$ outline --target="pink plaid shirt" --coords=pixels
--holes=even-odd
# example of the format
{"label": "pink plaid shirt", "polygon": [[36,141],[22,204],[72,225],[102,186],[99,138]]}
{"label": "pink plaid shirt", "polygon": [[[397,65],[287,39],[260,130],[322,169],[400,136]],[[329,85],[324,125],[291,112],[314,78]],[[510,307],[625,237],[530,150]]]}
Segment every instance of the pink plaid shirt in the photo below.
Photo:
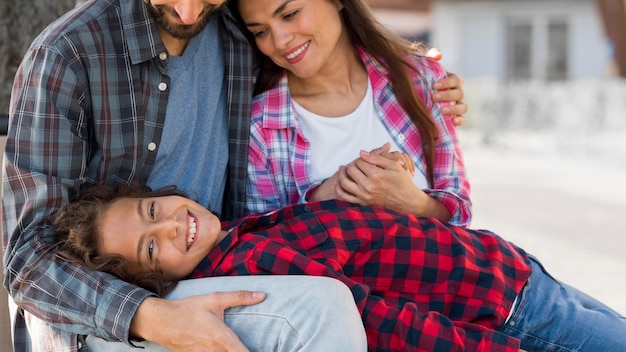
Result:
{"label": "pink plaid shirt", "polygon": [[[316,185],[310,177],[309,170],[310,146],[297,120],[297,114],[292,104],[286,74],[277,86],[255,97],[252,104],[252,116],[248,171],[247,196],[247,211],[252,214],[278,209],[291,204],[305,202],[305,193]],[[461,226],[466,226],[470,223],[472,214],[470,196],[470,187],[466,174],[454,126],[450,118],[444,118],[440,111],[440,105],[432,100],[430,92],[433,83],[446,76],[446,72],[436,61],[420,56],[413,56],[413,63],[424,79],[413,73],[417,93],[424,102],[434,118],[440,133],[436,149],[433,174],[435,183],[431,189],[423,189],[429,195],[444,204],[453,215],[451,223]],[[373,91],[376,109],[381,120],[387,131],[405,153],[417,160],[416,169],[426,170],[419,133],[396,98],[392,88],[388,71],[375,59],[360,48],[357,48],[367,70]]]}

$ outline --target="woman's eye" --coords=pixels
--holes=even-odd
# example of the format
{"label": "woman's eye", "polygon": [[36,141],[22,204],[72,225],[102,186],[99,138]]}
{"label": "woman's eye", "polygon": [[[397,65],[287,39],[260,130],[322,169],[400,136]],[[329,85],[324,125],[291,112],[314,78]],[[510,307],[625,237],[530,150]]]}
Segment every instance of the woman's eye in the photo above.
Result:
{"label": "woman's eye", "polygon": [[266,32],[265,30],[259,30],[261,31],[257,31],[253,32],[253,36],[256,38],[262,37]]}
{"label": "woman's eye", "polygon": [[292,18],[299,13],[299,10],[295,10],[291,12],[290,12],[283,16],[283,19],[288,20]]}
{"label": "woman's eye", "polygon": [[154,220],[155,216],[154,215],[155,211],[154,210],[155,207],[154,202],[151,202],[149,208],[149,214],[150,218]]}
{"label": "woman's eye", "polygon": [[154,244],[154,240],[150,240],[148,244],[148,255],[150,260],[154,259],[153,258]]}

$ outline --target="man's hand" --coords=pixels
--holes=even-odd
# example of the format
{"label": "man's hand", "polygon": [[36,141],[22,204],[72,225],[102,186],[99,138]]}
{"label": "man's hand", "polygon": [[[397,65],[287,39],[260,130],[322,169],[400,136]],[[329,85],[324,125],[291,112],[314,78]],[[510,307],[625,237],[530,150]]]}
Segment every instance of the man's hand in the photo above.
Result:
{"label": "man's hand", "polygon": [[224,310],[231,307],[256,304],[264,300],[265,294],[260,292],[242,291],[232,292],[218,292],[190,297],[178,300],[169,300],[152,297],[147,298],[139,307],[131,324],[131,336],[141,338],[158,343],[174,351],[229,351],[244,352],[248,350],[236,335],[224,322]]}
{"label": "man's hand", "polygon": [[[464,97],[464,93],[462,88],[464,81],[462,77],[448,72],[448,77],[435,82],[433,88],[435,91],[434,100],[438,102],[448,102],[452,105],[442,107],[442,114],[447,117],[451,117],[455,126],[459,126],[465,123],[465,117],[463,116],[468,110],[468,106],[464,103],[462,101]],[[439,61],[443,56],[439,50],[435,48],[432,48],[425,54],[429,57]]]}

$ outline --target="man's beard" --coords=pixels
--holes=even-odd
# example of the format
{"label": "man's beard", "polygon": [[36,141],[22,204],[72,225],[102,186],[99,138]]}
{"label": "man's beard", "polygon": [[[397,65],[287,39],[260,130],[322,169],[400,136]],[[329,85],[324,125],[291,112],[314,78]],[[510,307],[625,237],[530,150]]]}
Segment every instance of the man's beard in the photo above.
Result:
{"label": "man's beard", "polygon": [[164,30],[175,38],[180,39],[189,39],[199,34],[208,22],[211,16],[219,7],[215,5],[207,5],[198,17],[198,20],[193,24],[189,25],[185,25],[171,22],[166,16],[166,13],[173,17],[177,18],[179,17],[177,13],[173,8],[166,5],[157,5],[155,6],[150,3],[146,3],[149,11],[155,20]]}

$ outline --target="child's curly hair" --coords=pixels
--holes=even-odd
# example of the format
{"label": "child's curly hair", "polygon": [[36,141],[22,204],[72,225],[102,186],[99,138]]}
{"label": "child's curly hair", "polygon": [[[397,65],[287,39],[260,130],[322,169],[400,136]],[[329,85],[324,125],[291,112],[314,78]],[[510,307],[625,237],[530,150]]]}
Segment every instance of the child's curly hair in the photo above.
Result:
{"label": "child's curly hair", "polygon": [[84,264],[94,270],[110,273],[125,281],[151,291],[160,296],[167,294],[175,287],[176,282],[167,282],[161,272],[146,272],[127,261],[120,255],[99,255],[97,249],[100,225],[99,221],[102,214],[108,207],[115,206],[116,201],[123,198],[142,198],[168,196],[174,195],[185,196],[182,192],[172,186],[153,191],[148,190],[136,184],[122,185],[116,189],[106,186],[94,186],[86,190],[75,200],[65,205],[55,213],[52,220],[57,244],[57,256],[68,261]]}

